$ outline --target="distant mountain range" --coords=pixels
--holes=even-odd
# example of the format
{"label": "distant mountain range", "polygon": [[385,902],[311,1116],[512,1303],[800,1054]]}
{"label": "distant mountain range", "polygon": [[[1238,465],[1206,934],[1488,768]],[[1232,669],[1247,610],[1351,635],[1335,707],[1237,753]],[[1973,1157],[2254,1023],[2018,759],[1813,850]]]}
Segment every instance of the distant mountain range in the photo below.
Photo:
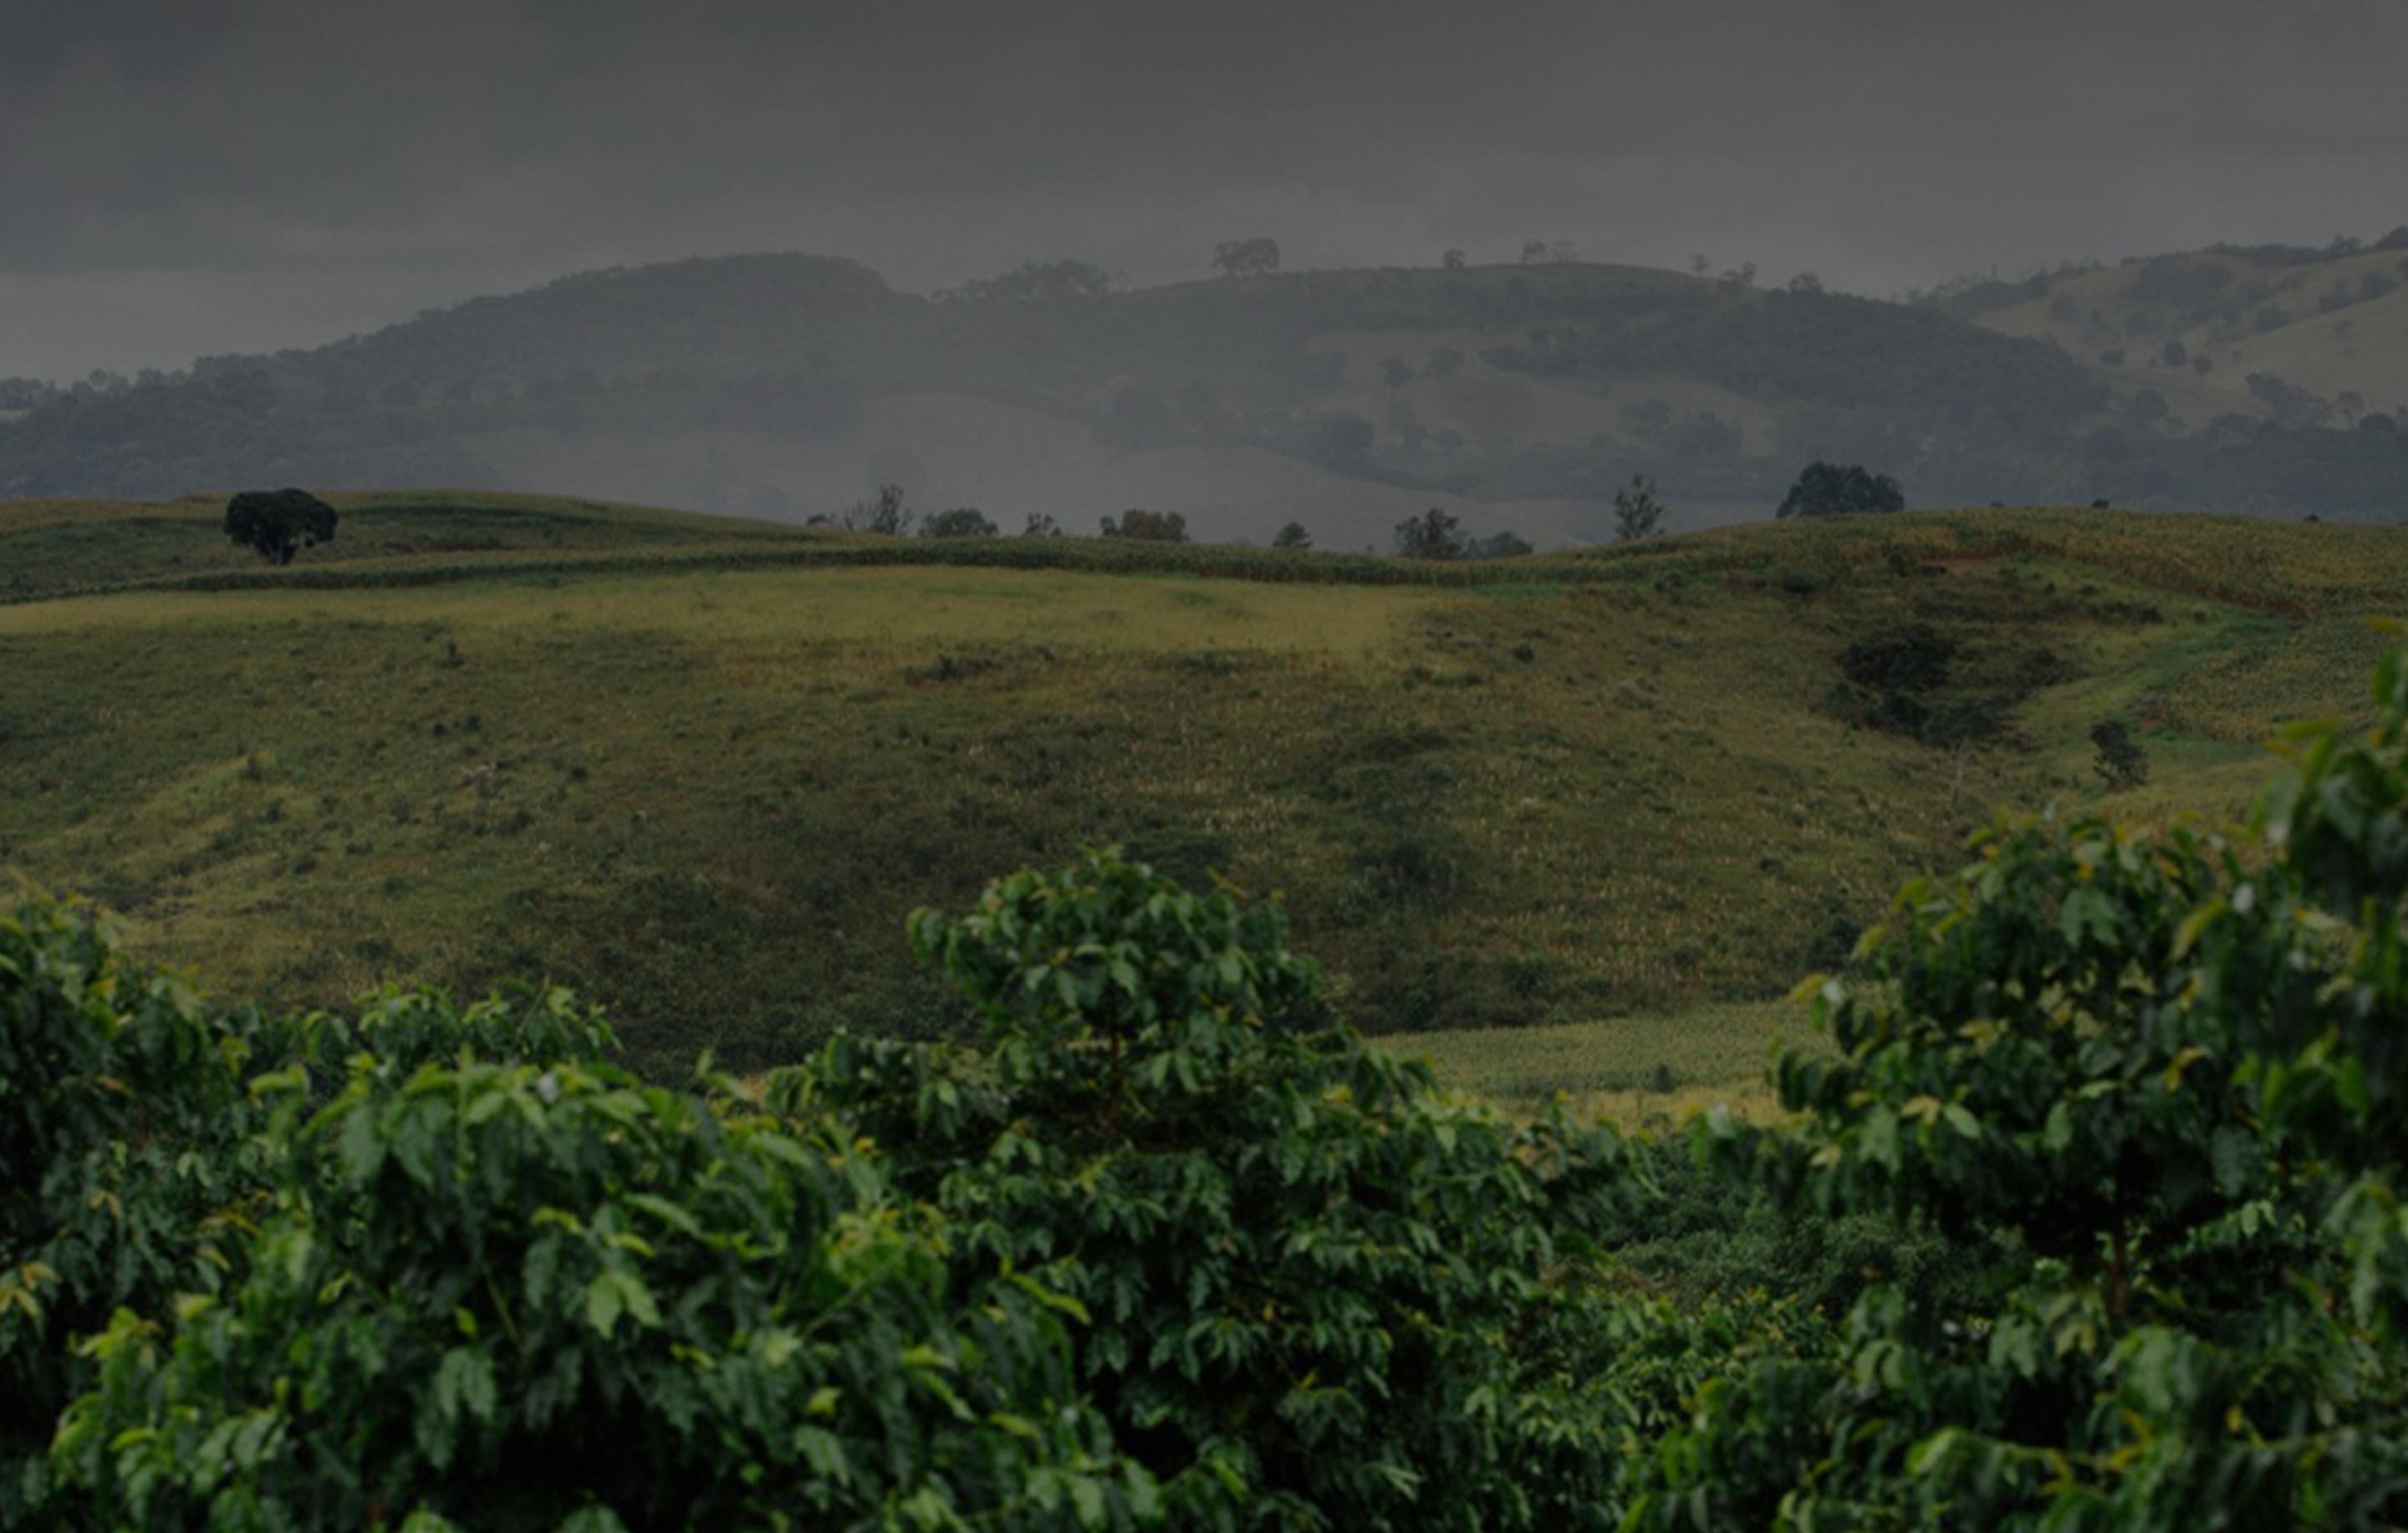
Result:
{"label": "distant mountain range", "polygon": [[1010,528],[1040,512],[1077,531],[1132,506],[1183,512],[1203,536],[1254,538],[1300,519],[1328,546],[1384,545],[1393,522],[1430,503],[1552,543],[1604,537],[1611,492],[1639,472],[1658,480],[1681,526],[1767,515],[1800,466],[1816,457],[1856,461],[1899,477],[1914,505],[2068,500],[2393,521],[2408,509],[2408,229],[2369,247],[2224,249],[2000,280],[1961,280],[1899,303],[1630,267],[1555,265],[1268,274],[1114,293],[1095,270],[1066,262],[931,297],[904,294],[855,263],[804,255],[739,256],[593,273],[454,308],[311,351],[206,359],[183,375],[0,390],[0,496],[164,495],[266,484],[380,488],[469,482],[793,517],[837,513],[884,482],[899,483],[923,509],[975,504]]}

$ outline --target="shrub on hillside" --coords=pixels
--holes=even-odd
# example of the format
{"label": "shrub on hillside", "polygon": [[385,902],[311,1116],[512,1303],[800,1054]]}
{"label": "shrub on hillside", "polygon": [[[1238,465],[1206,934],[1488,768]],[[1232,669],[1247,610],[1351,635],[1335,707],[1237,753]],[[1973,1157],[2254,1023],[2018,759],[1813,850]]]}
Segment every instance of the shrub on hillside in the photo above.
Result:
{"label": "shrub on hillside", "polygon": [[995,523],[975,508],[959,508],[929,514],[922,522],[919,532],[922,537],[938,538],[989,537],[997,536],[998,530]]}
{"label": "shrub on hillside", "polygon": [[1403,558],[1426,560],[1451,560],[1463,558],[1468,544],[1457,518],[1441,508],[1432,507],[1418,517],[1409,518],[1396,524],[1393,537],[1396,552]]}
{"label": "shrub on hillside", "polygon": [[1157,512],[1133,508],[1117,519],[1108,516],[1101,519],[1101,535],[1106,537],[1154,542],[1182,543],[1189,541],[1184,515],[1179,512]]}
{"label": "shrub on hillside", "polygon": [[1842,466],[1818,460],[1805,468],[1782,500],[1775,514],[1782,519],[1867,512],[1902,511],[1905,503],[1901,487],[1890,475],[1870,473],[1859,465]]}
{"label": "shrub on hillside", "polygon": [[2382,724],[2363,743],[2316,734],[2258,806],[2250,847],[2185,830],[2145,838],[2094,821],[2000,826],[1959,877],[1908,885],[1861,984],[1824,983],[1815,1007],[1838,1051],[1786,1057],[1778,1080],[1797,1129],[1758,1135],[1710,1125],[1706,1143],[1784,1198],[1823,1210],[1913,1212],[1996,1245],[1979,1297],[1884,1281],[1856,1299],[1828,1354],[1760,1358],[1742,1385],[1710,1385],[1659,1450],[1633,1526],[1862,1526],[2225,1528],[2387,1526],[2408,1512],[2408,1452],[2397,1428],[2408,1395],[2408,667],[2394,654],[2376,679]]}
{"label": "shrub on hillside", "polygon": [[914,947],[952,979],[983,1021],[979,1051],[841,1038],[816,1075],[790,1074],[773,1088],[792,1099],[822,1098],[887,1153],[903,1185],[943,1207],[955,1228],[954,1267],[967,1282],[1023,1270],[1060,1284],[1086,1309],[1078,1344],[1083,1379],[1126,1444],[1160,1480],[1179,1526],[1497,1528],[1612,1526],[1611,1487],[1622,1449],[1615,1392],[1530,1337],[1582,1327],[1586,1299],[1562,1282],[1587,1214],[1630,1194],[1620,1143],[1550,1121],[1525,1131],[1445,1100],[1424,1067],[1396,1063],[1348,1030],[1318,1026],[1323,1002],[1317,969],[1287,951],[1278,908],[1189,893],[1140,866],[1094,855],[1068,867],[998,881],[967,915],[915,917]]}
{"label": "shrub on hillside", "polygon": [[229,499],[222,527],[227,538],[250,548],[278,566],[289,565],[300,549],[333,540],[339,518],[331,506],[304,491],[290,488],[272,492],[244,492]]}
{"label": "shrub on hillside", "polygon": [[554,990],[458,1007],[431,992],[388,992],[353,1019],[214,1010],[119,956],[103,928],[73,910],[31,904],[0,923],[0,1520],[13,1529],[194,1526],[627,1527],[788,1524],[869,1528],[906,1506],[922,1526],[1123,1526],[1154,1504],[1145,1478],[1113,1455],[1101,1421],[1071,1405],[1057,1298],[1025,1281],[955,1286],[926,1218],[896,1203],[872,1163],[810,1124],[775,1122],[639,1082],[605,1062],[609,1030]]}

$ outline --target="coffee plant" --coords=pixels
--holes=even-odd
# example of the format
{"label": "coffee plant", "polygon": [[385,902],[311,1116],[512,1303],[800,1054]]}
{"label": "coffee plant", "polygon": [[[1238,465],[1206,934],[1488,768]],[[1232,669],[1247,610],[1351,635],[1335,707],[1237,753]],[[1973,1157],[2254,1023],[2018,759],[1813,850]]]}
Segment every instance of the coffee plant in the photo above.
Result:
{"label": "coffee plant", "polygon": [[955,1270],[969,1282],[1034,1271],[1080,1299],[1082,1379],[1128,1450],[1159,1479],[1177,1526],[1500,1529],[1609,1526],[1624,1428],[1610,1382],[1542,1338],[1584,1337],[1600,1316],[1579,1273],[1588,1219],[1633,1193],[1621,1143],[1555,1120],[1523,1130],[1444,1099],[1423,1066],[1397,1062],[1346,1028],[1322,1025],[1319,974],[1286,950],[1279,908],[1185,891],[1141,865],[1095,854],[1069,867],[1000,881],[963,917],[922,912],[912,929],[918,953],[951,978],[984,1022],[972,1050],[840,1037],[819,1069],[781,1080],[785,1101],[822,1100],[879,1146],[901,1184],[948,1213]]}
{"label": "coffee plant", "polygon": [[1642,1526],[2390,1527],[2408,1516],[2408,1377],[2401,1343],[2408,1288],[2401,1069],[2408,993],[2401,928],[2408,869],[2408,682],[2395,655],[2376,678],[2385,724],[2362,743],[2319,729],[2300,737],[2298,769],[2265,796],[2246,845],[2186,830],[2143,838],[2092,821],[2002,827],[1954,881],[1909,885],[1861,982],[1823,984],[1816,1004],[1840,1057],[1788,1059],[1779,1072],[1784,1103],[1805,1117],[1795,1130],[1770,1135],[1708,1130],[1710,1148],[1789,1196],[1825,1209],[1910,1210],[1998,1250],[1985,1300],[1947,1302],[1907,1284],[1874,1284],[1852,1306],[1828,1355],[1767,1360],[1744,1381],[1710,1383],[1692,1426],[1667,1439],[1636,1519]]}
{"label": "coffee plant", "polygon": [[70,910],[34,905],[0,925],[0,1365],[6,1371],[7,1526],[280,1528],[1061,1527],[1134,1526],[1154,1512],[1154,1488],[1069,1392],[1064,1298],[1022,1276],[953,1283],[935,1216],[896,1199],[875,1163],[816,1125],[768,1119],[734,1100],[650,1086],[609,1063],[609,1030],[556,991],[457,1007],[433,993],[388,993],[351,1019],[219,1013],[120,958],[98,925]]}

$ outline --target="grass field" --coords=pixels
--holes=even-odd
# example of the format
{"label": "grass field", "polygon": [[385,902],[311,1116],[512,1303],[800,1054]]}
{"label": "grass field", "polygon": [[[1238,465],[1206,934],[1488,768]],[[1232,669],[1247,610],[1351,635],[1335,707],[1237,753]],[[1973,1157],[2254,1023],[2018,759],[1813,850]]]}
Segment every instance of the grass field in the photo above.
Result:
{"label": "grass field", "polygon": [[[1300,946],[1326,961],[1350,1015],[1378,1031],[1413,1031],[1454,1077],[1517,1103],[1554,1093],[1640,1121],[1719,1098],[1761,1108],[1760,1065],[1796,1023],[1770,1004],[1803,972],[1836,961],[1903,876],[1953,864],[1967,832],[1998,810],[2100,802],[2086,730],[2108,715],[2140,724],[2154,771],[2113,805],[2142,819],[2238,813],[2265,767],[2260,743],[2288,719],[2355,710],[2378,644],[2367,618],[2408,609],[2408,560],[2386,529],[2050,511],[1975,512],[1732,528],[1651,546],[1440,572],[1373,561],[1060,540],[952,545],[826,537],[722,520],[459,495],[352,501],[337,541],[281,572],[225,561],[208,506],[1,507],[0,704],[0,865],[122,910],[139,944],[227,991],[310,1005],[413,975],[464,987],[542,974],[589,989],[618,1011],[647,1065],[673,1069],[705,1045],[742,1068],[789,1056],[838,1022],[927,1033],[957,1020],[903,952],[902,919],[917,904],[960,905],[992,874],[1114,840],[1180,874],[1286,894]],[[1958,758],[1826,709],[1850,638],[1901,622],[1929,622],[1961,642],[1964,685],[2038,674],[2001,744]]]}
{"label": "grass field", "polygon": [[[2093,365],[2108,347],[2125,351],[2127,366],[2101,369],[2124,394],[2154,387],[2193,430],[2218,414],[2262,416],[2267,408],[2246,387],[2251,373],[2271,373],[2329,399],[2355,392],[2371,409],[2408,409],[2408,285],[2328,311],[2327,299],[2354,294],[2368,279],[2398,284],[2408,272],[2408,252],[2395,249],[2360,251],[2299,265],[2266,264],[2236,251],[2202,251],[2061,276],[2046,294],[1984,314],[1978,322],[2005,334],[2052,341]],[[2162,305],[2148,302],[2152,266],[2225,273],[2214,295],[2238,307],[2246,321],[2238,336],[2182,314],[2170,321]],[[2167,341],[2181,341],[2188,357],[2207,356],[2212,369],[2202,376],[2157,362]],[[2244,289],[2261,295],[2243,300]]]}

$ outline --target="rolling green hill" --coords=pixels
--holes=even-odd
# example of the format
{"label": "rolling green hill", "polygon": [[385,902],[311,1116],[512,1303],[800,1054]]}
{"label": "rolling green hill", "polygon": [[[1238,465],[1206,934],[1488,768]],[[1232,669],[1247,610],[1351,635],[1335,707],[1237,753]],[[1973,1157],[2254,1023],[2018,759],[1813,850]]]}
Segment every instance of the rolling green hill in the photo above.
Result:
{"label": "rolling green hill", "polygon": [[[2316,413],[2352,429],[2372,413],[2408,417],[2408,237],[2396,235],[2367,250],[2348,241],[2327,250],[2214,248],[2047,276],[2034,282],[2001,286],[1970,306],[1981,324],[2002,334],[2042,340],[2102,369],[2127,396],[2154,388],[2194,427],[2227,412],[2254,421]],[[2307,402],[2249,381],[2253,376],[2275,379],[2314,397]]]}
{"label": "rolling green hill", "polygon": [[[2408,610],[2408,548],[2392,529],[2049,510],[1972,511],[1737,527],[1632,548],[1463,566],[1060,538],[949,542],[854,537],[580,503],[458,494],[351,501],[338,538],[290,568],[233,567],[199,504],[0,505],[0,865],[122,910],[139,946],[229,990],[316,1004],[411,975],[468,986],[542,972],[600,996],[652,1066],[672,1068],[707,1044],[741,1067],[783,1059],[838,1021],[916,1033],[948,1026],[947,1004],[904,957],[901,918],[917,904],[960,904],[992,873],[1115,840],[1179,874],[1288,892],[1300,942],[1339,975],[1349,1011],[1379,1031],[1426,1031],[1493,1090],[1643,1094],[1669,1103],[1727,1089],[1785,1024],[1768,1006],[1810,967],[1840,961],[1901,876],[1952,863],[1963,835],[1996,810],[2098,800],[2090,726],[2118,717],[2141,731],[2151,775],[2114,797],[2127,817],[2235,813],[2262,772],[2261,742],[2290,719],[2350,710],[2378,639],[2366,619]],[[1953,653],[1903,699],[1849,674],[1918,623]],[[1526,1058],[1459,1030],[1530,1027]],[[1987,721],[1959,739],[1935,721]]]}

